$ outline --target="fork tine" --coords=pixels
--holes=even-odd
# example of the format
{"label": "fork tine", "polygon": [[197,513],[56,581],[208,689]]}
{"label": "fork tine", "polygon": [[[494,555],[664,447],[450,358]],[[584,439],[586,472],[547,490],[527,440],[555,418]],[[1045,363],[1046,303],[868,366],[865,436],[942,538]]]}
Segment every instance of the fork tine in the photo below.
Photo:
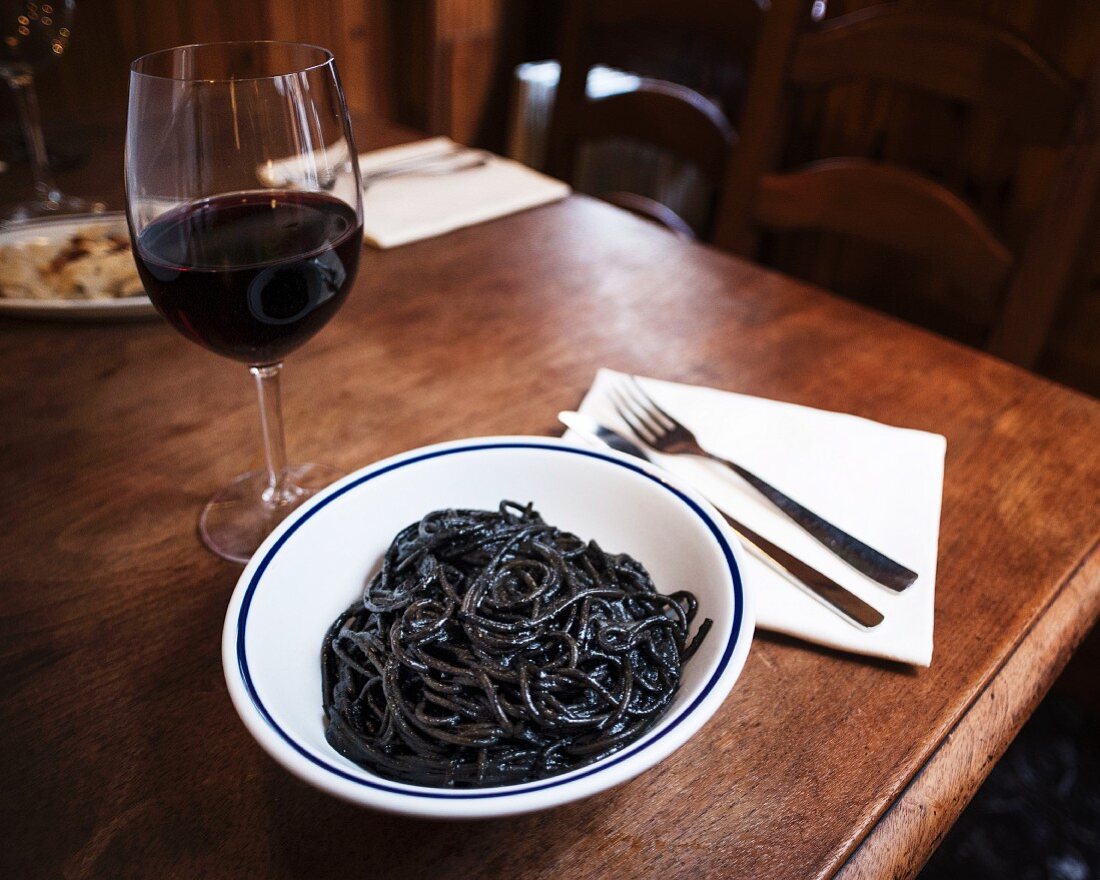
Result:
{"label": "fork tine", "polygon": [[617,388],[611,390],[609,394],[612,405],[619,416],[630,428],[637,437],[650,446],[655,444],[657,435],[648,426],[641,422],[629,408],[625,399]]}
{"label": "fork tine", "polygon": [[670,430],[665,427],[659,419],[629,393],[623,384],[619,384],[614,390],[621,404],[632,413],[637,420],[642,423],[653,437],[654,441],[658,441]]}
{"label": "fork tine", "polygon": [[630,375],[628,379],[635,394],[644,404],[650,412],[653,417],[659,421],[663,419],[668,430],[673,430],[681,425],[678,421],[659,406],[642,387],[634,375]]}

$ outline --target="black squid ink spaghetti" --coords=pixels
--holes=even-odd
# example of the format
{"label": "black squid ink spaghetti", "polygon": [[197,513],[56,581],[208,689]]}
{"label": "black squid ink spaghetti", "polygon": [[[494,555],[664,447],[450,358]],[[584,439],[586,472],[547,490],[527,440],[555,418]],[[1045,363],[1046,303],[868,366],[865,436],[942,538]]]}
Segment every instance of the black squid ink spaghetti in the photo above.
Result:
{"label": "black squid ink spaghetti", "polygon": [[365,768],[393,780],[436,787],[486,787],[530,781],[569,771],[614,753],[645,733],[662,715],[678,690],[682,668],[705,636],[711,620],[704,620],[693,640],[687,638],[698,604],[690,591],[659,594],[644,567],[628,555],[614,555],[544,522],[531,507],[503,501],[498,511],[440,510],[403,529],[394,539],[362,597],[332,624],[322,645],[323,702],[327,740],[337,751]]}

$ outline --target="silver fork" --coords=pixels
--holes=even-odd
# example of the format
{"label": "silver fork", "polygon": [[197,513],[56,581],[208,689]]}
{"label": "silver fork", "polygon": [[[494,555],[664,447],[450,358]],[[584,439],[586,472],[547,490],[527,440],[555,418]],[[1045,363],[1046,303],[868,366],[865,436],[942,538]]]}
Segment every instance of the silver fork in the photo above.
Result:
{"label": "silver fork", "polygon": [[747,482],[799,526],[837,556],[863,574],[894,591],[903,591],[917,579],[916,573],[833,525],[745,468],[710,452],[699,444],[694,434],[685,426],[657,405],[641,387],[632,375],[614,389],[611,402],[619,415],[640,439],[656,450],[671,454],[690,454],[702,456],[725,465]]}
{"label": "silver fork", "polygon": [[[373,184],[379,181],[396,177],[413,176],[440,176],[483,167],[489,163],[491,154],[486,151],[457,146],[445,151],[398,161],[386,164],[373,171],[361,172],[361,187],[364,192]],[[322,190],[332,190],[339,176],[350,171],[350,158],[330,170],[317,181]]]}
{"label": "silver fork", "polygon": [[364,191],[375,182],[396,177],[413,176],[442,176],[483,167],[489,163],[489,154],[479,150],[462,150],[425,158],[421,162],[397,167],[384,167],[372,172],[366,172],[361,175],[361,186]]}

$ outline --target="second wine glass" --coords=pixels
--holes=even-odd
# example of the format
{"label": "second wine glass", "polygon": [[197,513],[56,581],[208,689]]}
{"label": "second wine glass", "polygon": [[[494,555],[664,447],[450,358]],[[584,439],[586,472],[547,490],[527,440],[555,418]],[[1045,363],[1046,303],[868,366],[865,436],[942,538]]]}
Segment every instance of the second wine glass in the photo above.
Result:
{"label": "second wine glass", "polygon": [[0,0],[0,79],[7,83],[15,100],[34,183],[35,196],[33,200],[12,205],[0,210],[0,222],[11,223],[49,217],[102,212],[105,208],[104,202],[67,195],[59,190],[52,173],[40,119],[36,88],[36,73],[62,57],[68,49],[75,8],[75,0]]}
{"label": "second wine glass", "polygon": [[220,556],[245,562],[273,528],[297,505],[339,475],[325,466],[287,465],[279,389],[282,359],[316,333],[338,310],[355,279],[362,243],[362,195],[349,118],[333,57],[321,47],[279,42],[247,42],[187,46],[146,55],[132,65],[126,151],[127,206],[136,262],[147,292],[161,314],[187,338],[219,354],[248,364],[258,391],[266,467],[242,475],[210,499],[199,520],[203,541]]}

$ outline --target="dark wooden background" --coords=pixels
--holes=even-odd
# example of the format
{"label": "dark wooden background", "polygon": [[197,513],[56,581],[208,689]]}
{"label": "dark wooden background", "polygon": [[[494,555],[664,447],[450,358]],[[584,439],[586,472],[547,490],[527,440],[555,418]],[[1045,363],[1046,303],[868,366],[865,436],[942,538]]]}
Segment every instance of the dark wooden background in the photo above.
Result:
{"label": "dark wooden background", "polygon": [[[351,109],[499,150],[503,148],[510,100],[511,72],[520,61],[554,57],[561,0],[316,0],[294,3],[281,0],[79,0],[71,51],[40,79],[46,126],[63,161],[80,161],[81,127],[120,117],[125,107],[129,61],[148,51],[189,42],[258,37],[303,40],[328,46],[337,55]],[[1017,245],[1044,192],[1056,157],[1048,149],[1015,150],[992,125],[973,119],[960,139],[958,118],[936,103],[885,88],[842,87],[801,105],[798,143],[805,152],[820,155],[857,155],[872,152],[884,158],[936,169],[953,162],[967,192],[1010,246]],[[1100,4],[1091,0],[925,0],[924,8],[966,9],[1010,24],[1071,77],[1082,78],[1100,51]],[[1042,373],[1100,396],[1100,221],[1096,223],[1039,369]],[[890,264],[893,257],[800,237],[763,253],[771,264],[854,294],[890,287],[895,298],[906,296]],[[884,0],[829,0],[829,17]],[[8,105],[1,149],[18,151],[18,137]],[[928,279],[912,273],[911,284],[929,285]],[[965,340],[965,325],[954,334]]]}

